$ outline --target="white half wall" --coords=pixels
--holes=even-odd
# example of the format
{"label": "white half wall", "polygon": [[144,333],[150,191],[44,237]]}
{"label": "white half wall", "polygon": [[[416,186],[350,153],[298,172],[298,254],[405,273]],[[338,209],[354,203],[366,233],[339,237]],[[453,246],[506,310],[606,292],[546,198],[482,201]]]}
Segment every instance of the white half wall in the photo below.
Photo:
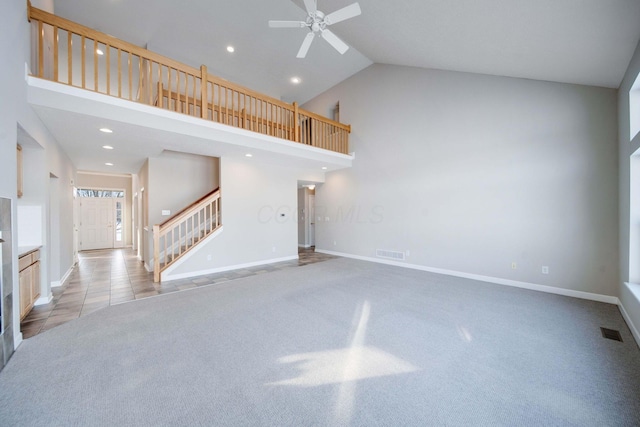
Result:
{"label": "white half wall", "polygon": [[[317,249],[375,258],[377,248],[404,253],[408,264],[611,296],[618,296],[618,230],[616,90],[574,85],[376,64],[334,87],[303,107],[325,115],[339,100],[342,120],[352,125],[351,150],[356,153],[353,168],[327,173],[326,183],[316,187]],[[549,274],[542,274],[542,266],[548,267]]]}

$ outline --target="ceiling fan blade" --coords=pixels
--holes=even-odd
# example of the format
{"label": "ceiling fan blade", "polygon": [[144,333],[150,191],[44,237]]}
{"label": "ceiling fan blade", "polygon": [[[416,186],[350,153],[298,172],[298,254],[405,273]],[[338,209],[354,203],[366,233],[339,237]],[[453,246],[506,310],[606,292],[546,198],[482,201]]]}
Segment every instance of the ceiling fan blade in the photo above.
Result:
{"label": "ceiling fan blade", "polygon": [[270,20],[269,23],[269,27],[274,28],[302,28],[306,26],[306,23],[302,21],[280,21]]}
{"label": "ceiling fan blade", "polygon": [[324,22],[328,25],[331,25],[345,20],[359,15],[361,14],[361,10],[359,4],[357,2],[331,13],[324,18]]}
{"label": "ceiling fan blade", "polygon": [[307,11],[308,14],[312,14],[316,12],[317,8],[316,1],[314,0],[304,0],[305,7]]}
{"label": "ceiling fan blade", "polygon": [[315,33],[311,32],[309,32],[306,36],[301,46],[297,55],[297,58],[305,58],[308,51],[315,36]]}
{"label": "ceiling fan blade", "polygon": [[344,54],[350,47],[345,43],[332,32],[326,28],[321,34],[321,36],[335,48],[340,54]]}

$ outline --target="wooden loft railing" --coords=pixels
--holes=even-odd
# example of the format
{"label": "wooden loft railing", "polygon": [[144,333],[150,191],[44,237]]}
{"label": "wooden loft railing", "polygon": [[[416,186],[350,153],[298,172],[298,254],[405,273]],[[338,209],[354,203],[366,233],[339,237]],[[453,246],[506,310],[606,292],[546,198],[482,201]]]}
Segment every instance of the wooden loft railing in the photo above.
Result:
{"label": "wooden loft railing", "polygon": [[117,97],[150,105],[236,127],[336,152],[347,154],[350,126],[339,123],[299,108],[297,103],[289,104],[208,74],[206,66],[195,68],[33,7],[29,4],[29,19],[36,31],[35,49],[37,77]]}
{"label": "wooden loft railing", "polygon": [[165,270],[198,244],[205,238],[212,234],[222,226],[220,215],[220,189],[218,188],[179,212],[164,222],[153,227],[154,250],[154,282],[160,282],[161,272]]}

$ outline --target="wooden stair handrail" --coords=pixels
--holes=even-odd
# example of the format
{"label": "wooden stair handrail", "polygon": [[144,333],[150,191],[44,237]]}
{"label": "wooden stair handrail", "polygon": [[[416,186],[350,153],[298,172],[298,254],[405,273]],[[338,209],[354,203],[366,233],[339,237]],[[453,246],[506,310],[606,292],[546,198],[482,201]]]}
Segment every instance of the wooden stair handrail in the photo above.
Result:
{"label": "wooden stair handrail", "polygon": [[187,217],[191,216],[192,211],[197,211],[199,206],[204,205],[210,198],[213,199],[215,195],[221,191],[219,187],[214,190],[192,203],[175,214],[163,222],[158,225],[161,230],[174,224]]}

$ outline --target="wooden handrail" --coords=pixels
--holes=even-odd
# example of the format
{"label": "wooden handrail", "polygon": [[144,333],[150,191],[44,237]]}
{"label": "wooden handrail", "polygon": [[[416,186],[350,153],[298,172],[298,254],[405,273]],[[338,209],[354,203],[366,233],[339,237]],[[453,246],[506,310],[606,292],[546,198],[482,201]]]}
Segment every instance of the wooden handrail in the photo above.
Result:
{"label": "wooden handrail", "polygon": [[117,38],[50,13],[32,6],[29,9],[29,19],[39,21],[71,32],[113,47],[126,51],[144,58],[150,60],[154,61],[190,74],[199,75],[200,70],[171,59]]}
{"label": "wooden handrail", "polygon": [[[172,59],[36,8],[28,3],[28,19],[37,25],[37,36],[35,42],[37,63],[35,67],[38,77],[129,100],[156,106],[173,111],[324,149],[348,154],[348,137],[352,127],[299,108],[296,103],[290,104],[221,78],[208,74],[207,67],[203,65],[198,69],[181,63]],[[52,35],[52,55],[45,55],[46,45]],[[52,28],[52,33],[45,32],[45,25]],[[59,58],[64,55],[68,56],[65,61]],[[167,97],[167,106],[162,100]]]}

